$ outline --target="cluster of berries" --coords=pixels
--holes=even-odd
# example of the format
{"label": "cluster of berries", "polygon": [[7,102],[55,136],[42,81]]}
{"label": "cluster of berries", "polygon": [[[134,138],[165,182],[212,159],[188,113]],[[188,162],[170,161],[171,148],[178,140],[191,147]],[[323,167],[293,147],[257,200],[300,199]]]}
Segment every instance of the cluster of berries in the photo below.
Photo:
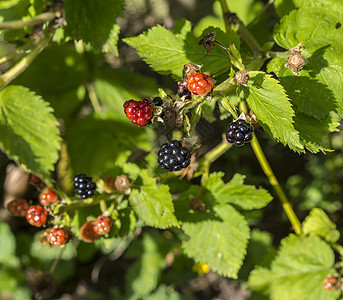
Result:
{"label": "cluster of berries", "polygon": [[82,199],[84,199],[89,198],[93,196],[95,192],[97,187],[95,183],[93,182],[91,177],[88,177],[84,174],[81,174],[74,176],[74,180],[73,178],[75,191],[78,195],[80,195]]}
{"label": "cluster of berries", "polygon": [[253,137],[252,132],[254,131],[253,126],[245,121],[246,120],[239,119],[229,124],[226,134],[226,139],[229,143],[233,143],[237,146],[241,146],[251,141]]}
{"label": "cluster of berries", "polygon": [[39,201],[41,205],[30,205],[27,200],[21,199],[15,199],[8,203],[7,208],[10,213],[15,216],[22,217],[26,217],[27,221],[33,226],[40,227],[46,223],[48,216],[48,212],[46,207],[58,201],[58,195],[50,188],[44,188],[39,195]]}
{"label": "cluster of berries", "polygon": [[147,125],[150,119],[152,118],[153,108],[150,103],[151,102],[147,99],[142,100],[144,101],[137,101],[130,99],[132,100],[125,101],[124,106],[123,104],[125,115],[126,113],[127,118],[129,118],[133,124],[138,125],[142,127]]}
{"label": "cluster of berries", "polygon": [[[7,206],[8,210],[13,216],[26,217],[26,220],[32,225],[38,227],[44,226],[47,222],[49,214],[48,211],[51,204],[58,202],[58,194],[51,188],[46,187],[40,192],[39,197],[40,205],[30,205],[27,200],[21,199],[16,199],[9,202]],[[98,239],[103,235],[109,232],[112,225],[111,219],[107,216],[99,215],[96,220],[85,223],[81,228],[81,239],[87,242],[93,242]],[[44,245],[62,246],[68,242],[70,235],[66,229],[53,227],[45,230],[40,236],[40,240]],[[85,174],[79,174],[74,177],[74,185],[76,193],[80,195],[84,199],[93,196],[96,189],[96,185],[89,176],[88,178]],[[38,184],[37,179],[31,184]],[[126,189],[128,184],[126,181],[125,183]],[[122,175],[121,179],[125,179]]]}
{"label": "cluster of berries", "polygon": [[69,234],[67,230],[62,228],[49,228],[42,233],[39,238],[40,242],[45,245],[50,245],[58,247],[60,247],[67,243],[69,240]]}
{"label": "cluster of berries", "polygon": [[213,82],[209,76],[202,73],[196,72],[188,77],[187,82],[187,86],[188,90],[192,92],[193,95],[198,95],[205,96],[212,91],[213,86]]}
{"label": "cluster of berries", "polygon": [[111,227],[112,223],[110,218],[102,215],[99,215],[96,220],[87,222],[81,227],[80,232],[80,236],[82,240],[86,242],[91,243],[97,240],[103,235],[109,232]]}
{"label": "cluster of berries", "polygon": [[182,169],[187,167],[190,163],[190,153],[188,149],[182,146],[180,142],[176,140],[174,140],[164,143],[158,152],[158,162],[162,167],[171,172],[174,171],[178,171]]}
{"label": "cluster of berries", "polygon": [[324,289],[329,291],[332,290],[337,290],[341,288],[342,288],[342,281],[338,278],[334,276],[329,276],[325,278],[324,281],[323,285]]}

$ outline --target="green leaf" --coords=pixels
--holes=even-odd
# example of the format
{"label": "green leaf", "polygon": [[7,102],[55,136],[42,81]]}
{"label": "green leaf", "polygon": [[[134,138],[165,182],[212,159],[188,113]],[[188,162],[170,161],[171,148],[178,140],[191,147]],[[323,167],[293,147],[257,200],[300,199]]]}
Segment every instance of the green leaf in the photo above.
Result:
{"label": "green leaf", "polygon": [[317,236],[300,237],[293,234],[282,240],[280,249],[278,255],[272,263],[270,270],[263,268],[257,268],[251,274],[249,280],[249,287],[255,290],[270,294],[270,300],[283,299],[296,300],[300,299],[323,300],[332,300],[336,299],[341,291],[326,291],[322,286],[324,278],[328,276],[333,271],[332,267],[334,263],[334,253],[328,245]]}
{"label": "green leaf", "polygon": [[123,69],[114,69],[112,70],[103,70],[94,83],[94,87],[99,100],[102,105],[103,112],[106,114],[106,118],[115,119],[119,119],[127,121],[127,117],[123,111],[123,105],[126,100],[150,97],[157,91],[157,85],[154,80],[127,71]]}
{"label": "green leaf", "polygon": [[3,151],[25,169],[42,177],[46,184],[50,184],[50,171],[52,171],[57,160],[61,139],[59,135],[58,122],[52,113],[52,109],[48,105],[40,96],[36,95],[23,86],[17,86],[11,85],[0,91],[0,103],[1,107],[0,118],[0,146]]}
{"label": "green leaf", "polygon": [[54,45],[53,45],[44,50],[29,66],[27,69],[14,80],[15,84],[23,85],[43,95],[52,94],[62,90],[64,92],[73,88],[77,88],[81,84],[85,83],[89,80],[90,72],[85,56],[78,53],[73,45]]}
{"label": "green leaf", "polygon": [[115,24],[111,30],[108,38],[104,45],[102,47],[102,52],[105,53],[109,53],[115,56],[119,56],[117,44],[118,44],[119,38],[120,29],[119,25]]}
{"label": "green leaf", "polygon": [[157,185],[156,180],[148,175],[146,171],[142,170],[140,176],[143,181],[143,185],[141,186],[139,191],[135,189],[131,192],[129,200],[135,211],[138,216],[144,221],[147,226],[151,226],[162,229],[167,228],[174,226],[179,227],[179,225],[174,213],[174,207],[172,198],[167,185]]}
{"label": "green leaf", "polygon": [[114,120],[104,120],[100,119],[95,115],[91,115],[84,118],[77,120],[69,130],[66,139],[68,152],[70,156],[72,168],[76,174],[83,172],[93,176],[99,176],[109,170],[116,167],[118,164],[125,163],[132,150],[139,148],[150,151],[151,147],[150,141],[154,135],[152,131],[148,128],[140,128],[132,124],[128,119],[124,121]]}
{"label": "green leaf", "polygon": [[292,10],[300,8],[313,8],[328,9],[328,7],[332,10],[338,12],[338,13],[342,11],[343,9],[343,3],[339,1],[335,0],[275,0],[274,4],[275,6],[276,11],[280,17],[285,16],[283,15],[288,15]]}
{"label": "green leaf", "polygon": [[218,272],[221,275],[236,279],[244,258],[249,237],[249,228],[243,216],[230,205],[223,205],[219,207],[214,207],[214,212],[218,215],[219,219],[206,219],[196,222],[183,222],[183,231],[189,236],[189,240],[183,243],[183,249],[185,254],[194,259],[196,262],[209,264],[211,270]]}
{"label": "green leaf", "polygon": [[198,103],[192,108],[191,113],[191,118],[190,122],[191,128],[189,132],[189,136],[192,136],[196,126],[201,117],[202,109],[202,103]]}
{"label": "green leaf", "polygon": [[292,150],[298,151],[302,151],[303,147],[299,139],[299,133],[294,129],[293,122],[294,113],[289,99],[282,86],[274,78],[262,72],[253,71],[255,72],[249,72],[250,77],[249,84],[249,88],[244,87],[247,101],[250,107],[258,119],[263,128],[273,136],[277,140],[281,142],[285,145],[287,144]]}
{"label": "green leaf", "polygon": [[[137,49],[138,53],[154,70],[164,74],[170,74],[176,79],[180,79],[184,65],[190,62],[202,65],[202,71],[214,74],[219,74],[230,69],[230,63],[228,53],[217,44],[207,56],[204,46],[198,44],[199,40],[195,38],[191,32],[191,23],[187,21],[183,20],[177,23],[174,30],[168,30],[159,25],[150,29],[137,37],[128,38],[124,39],[125,42]],[[216,38],[226,46],[231,42],[236,43],[236,47],[239,48],[239,40],[236,33],[232,32],[224,33],[218,28],[211,27],[205,31],[216,31]]]}
{"label": "green leaf", "polygon": [[317,235],[321,237],[330,243],[334,243],[338,241],[340,234],[338,230],[336,229],[336,225],[331,221],[327,215],[322,209],[318,208],[314,208],[306,218],[302,225],[303,227],[303,233],[311,235]]}
{"label": "green leaf", "polygon": [[211,173],[209,177],[204,181],[203,186],[211,192],[217,203],[223,204],[228,203],[236,205],[243,209],[247,210],[263,208],[272,200],[272,196],[264,189],[257,189],[253,186],[245,185],[243,183],[245,177],[239,174],[235,174],[231,181],[225,184],[221,178],[224,176],[224,173]]}
{"label": "green leaf", "polygon": [[[343,99],[342,95],[343,89],[343,31],[336,25],[343,23],[339,13],[330,8],[303,8],[292,12],[281,20],[280,25],[275,27],[274,36],[275,41],[282,47],[289,50],[303,41],[305,48],[302,54],[308,59],[308,62],[300,72],[300,78],[296,80],[290,80],[290,84],[297,85],[289,87],[303,96],[293,100],[303,105],[298,105],[300,110],[311,115],[321,118],[329,111],[334,110],[338,104],[339,114],[343,115]],[[333,94],[327,92],[329,88]],[[292,99],[294,95],[289,95]],[[308,112],[308,106],[311,106]],[[306,75],[305,79],[301,78]]]}
{"label": "green leaf", "polygon": [[133,300],[138,299],[142,299],[142,297],[151,293],[157,287],[159,275],[165,265],[165,259],[166,251],[169,247],[170,241],[166,239],[163,235],[153,234],[144,234],[144,236],[141,247],[140,256],[129,269],[126,275],[126,288],[128,299]]}
{"label": "green leaf", "polygon": [[326,151],[330,151],[327,146],[323,144],[322,140],[324,136],[331,132],[338,131],[339,122],[330,116],[326,117],[325,119],[321,120],[314,118],[295,110],[296,115],[294,119],[295,123],[295,128],[299,131],[300,135],[301,142],[305,145],[307,150],[313,153],[316,153],[320,151],[324,152]]}
{"label": "green leaf", "polygon": [[[296,76],[288,69],[284,67],[285,60],[281,58],[274,58],[268,65],[268,71],[276,74],[293,102],[298,108],[302,112],[319,119],[323,119],[329,115],[333,111],[337,111],[337,106],[342,107],[342,97],[339,93],[343,92],[343,88],[339,85],[343,83],[343,68],[335,61],[329,59],[330,52],[324,49],[321,49],[312,54],[303,70],[299,71],[301,76]],[[328,60],[323,57],[327,56]],[[340,60],[343,64],[343,59]]]}
{"label": "green leaf", "polygon": [[5,265],[9,258],[10,258],[15,255],[15,249],[16,245],[14,236],[8,224],[4,222],[0,222],[0,262]]}
{"label": "green leaf", "polygon": [[111,43],[111,47],[114,47],[113,42],[116,43],[116,32],[119,28],[115,27],[116,22],[116,18],[122,14],[124,7],[124,0],[113,1],[109,0],[96,1],[92,0],[70,0],[64,4],[66,15],[67,24],[66,31],[68,34],[77,40],[82,40],[85,42],[90,42],[94,47],[108,51],[109,42]]}

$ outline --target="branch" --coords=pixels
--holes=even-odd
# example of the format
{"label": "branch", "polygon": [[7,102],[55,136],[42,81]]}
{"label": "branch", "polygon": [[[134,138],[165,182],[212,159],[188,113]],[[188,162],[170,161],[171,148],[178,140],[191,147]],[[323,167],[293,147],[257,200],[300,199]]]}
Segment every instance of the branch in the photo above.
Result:
{"label": "branch", "polygon": [[58,12],[45,12],[41,14],[36,16],[29,19],[23,20],[8,21],[6,22],[0,23],[0,30],[14,30],[23,28],[28,26],[32,26],[45,23],[54,19],[61,13]]}
{"label": "branch", "polygon": [[25,70],[38,55],[49,43],[53,35],[53,31],[49,31],[45,36],[28,55],[23,58],[15,65],[10,69],[4,73],[0,76],[0,88],[4,87],[10,82],[14,79]]}

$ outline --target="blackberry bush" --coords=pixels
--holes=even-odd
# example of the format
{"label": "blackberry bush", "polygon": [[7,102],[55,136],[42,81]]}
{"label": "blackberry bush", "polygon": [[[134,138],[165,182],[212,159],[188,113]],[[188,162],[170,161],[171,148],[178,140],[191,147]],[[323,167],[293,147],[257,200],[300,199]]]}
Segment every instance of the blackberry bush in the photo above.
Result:
{"label": "blackberry bush", "polygon": [[187,167],[190,163],[190,153],[188,149],[182,146],[180,142],[176,140],[171,141],[167,142],[162,145],[158,152],[158,162],[162,167],[171,172],[174,171],[178,171],[182,169]]}
{"label": "blackberry bush", "polygon": [[73,178],[74,184],[74,188],[76,193],[81,196],[82,199],[93,197],[97,187],[95,183],[93,182],[91,177],[88,177],[84,174],[81,174],[74,176],[74,180]]}
{"label": "blackberry bush", "polygon": [[229,143],[233,143],[237,146],[241,146],[251,141],[253,137],[252,131],[253,132],[254,131],[253,126],[249,123],[248,123],[244,120],[240,119],[238,120],[233,122],[229,124],[226,134],[226,139]]}

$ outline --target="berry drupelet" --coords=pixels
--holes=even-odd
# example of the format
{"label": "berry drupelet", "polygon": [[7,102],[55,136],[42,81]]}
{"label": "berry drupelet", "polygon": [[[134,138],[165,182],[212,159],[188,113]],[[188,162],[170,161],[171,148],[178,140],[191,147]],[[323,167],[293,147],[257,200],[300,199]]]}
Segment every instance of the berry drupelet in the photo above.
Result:
{"label": "berry drupelet", "polygon": [[194,96],[195,95],[199,95],[204,96],[211,92],[211,91],[213,87],[213,82],[210,77],[202,73],[197,72],[189,76],[187,80],[187,84],[188,90],[192,92]]}
{"label": "berry drupelet", "polygon": [[239,119],[229,124],[228,129],[226,133],[226,139],[229,143],[233,143],[238,146],[241,146],[251,141],[253,137],[252,132],[254,131],[253,126],[245,121],[246,120]]}
{"label": "berry drupelet", "polygon": [[93,196],[95,192],[97,187],[95,183],[93,182],[91,177],[88,177],[84,174],[79,174],[74,177],[74,184],[75,192],[79,195],[80,195],[82,199],[84,199],[89,198]]}
{"label": "berry drupelet", "polygon": [[103,235],[109,232],[111,227],[111,223],[112,223],[109,217],[103,216],[101,215],[97,217],[98,218],[94,221],[94,225],[93,228],[96,233],[100,235]]}
{"label": "berry drupelet", "polygon": [[38,227],[40,227],[46,223],[48,214],[47,210],[42,206],[38,205],[36,206],[30,206],[27,212],[26,217],[27,221],[32,225]]}
{"label": "berry drupelet", "polygon": [[46,188],[40,193],[39,198],[39,202],[44,206],[51,205],[49,204],[57,202],[58,198],[58,196],[54,191],[54,190],[50,188]]}
{"label": "berry drupelet", "polygon": [[153,108],[151,105],[149,100],[145,99],[142,101],[136,101],[131,99],[131,100],[125,102],[123,106],[124,107],[124,111],[128,119],[129,118],[133,124],[138,125],[142,127],[147,125],[149,120],[152,118],[153,112]]}
{"label": "berry drupelet", "polygon": [[29,208],[29,204],[27,200],[21,199],[16,199],[14,200],[13,200],[7,204],[7,208],[11,215],[19,217],[25,217]]}
{"label": "berry drupelet", "polygon": [[67,231],[63,229],[59,228],[53,228],[48,231],[48,240],[51,245],[59,247],[67,243],[68,239],[69,239],[69,235]]}
{"label": "berry drupelet", "polygon": [[174,140],[164,143],[158,152],[158,162],[162,167],[171,172],[174,171],[178,171],[182,169],[187,167],[190,163],[190,153],[188,149],[182,146],[180,142],[176,140]]}

